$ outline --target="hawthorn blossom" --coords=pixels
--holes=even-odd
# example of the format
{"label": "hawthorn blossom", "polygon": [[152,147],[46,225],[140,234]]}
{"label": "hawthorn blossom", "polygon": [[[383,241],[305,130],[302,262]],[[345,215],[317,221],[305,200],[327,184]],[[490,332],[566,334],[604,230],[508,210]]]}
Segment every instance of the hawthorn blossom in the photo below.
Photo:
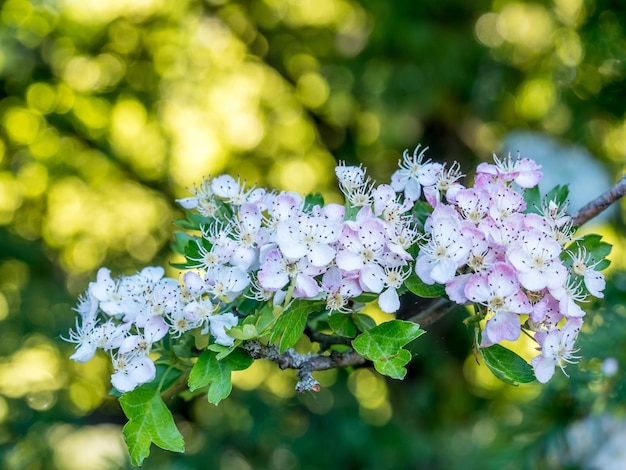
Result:
{"label": "hawthorn blossom", "polygon": [[576,302],[584,302],[587,297],[582,288],[582,282],[571,276],[561,285],[550,289],[550,292],[555,299],[559,301],[559,311],[563,316],[568,318],[577,317],[581,317],[586,314]]}
{"label": "hawthorn blossom", "polygon": [[207,271],[205,277],[205,281],[208,287],[208,291],[216,298],[227,302],[231,302],[249,286],[250,282],[250,276],[244,271],[236,267],[222,266]]}
{"label": "hawthorn blossom", "polygon": [[521,234],[519,241],[508,248],[507,259],[517,270],[520,283],[528,290],[537,291],[547,287],[551,289],[561,287],[567,279],[567,271],[559,259],[562,249],[558,243],[537,230],[529,230]]}
{"label": "hawthorn blossom", "polygon": [[258,275],[258,282],[261,287],[270,291],[279,291],[293,280],[294,284],[294,298],[310,298],[314,297],[319,293],[320,287],[315,277],[325,271],[325,267],[318,267],[313,265],[305,258],[295,261],[290,260],[284,257],[279,249],[272,249],[266,255],[261,265]]}
{"label": "hawthorn blossom", "polygon": [[472,246],[471,240],[464,235],[460,218],[456,212],[445,208],[445,206],[438,206],[429,217],[427,222],[430,227],[430,237],[427,243],[421,247],[415,266],[416,274],[427,284],[437,283],[444,284],[453,278],[458,268],[465,264]]}
{"label": "hawthorn blossom", "polygon": [[330,268],[324,274],[321,281],[321,288],[325,295],[327,312],[338,311],[347,314],[350,310],[346,306],[351,298],[356,297],[362,293],[362,289],[358,281],[358,276],[353,275],[344,272],[335,266]]}
{"label": "hawthorn blossom", "polygon": [[389,268],[385,266],[383,279],[384,285],[383,290],[378,299],[378,304],[382,311],[386,313],[395,313],[400,307],[400,300],[397,292],[403,285],[404,281],[411,273],[410,269],[404,269],[400,267]]}
{"label": "hawthorn blossom", "polygon": [[437,174],[442,167],[441,164],[431,162],[431,160],[423,161],[426,152],[429,147],[424,147],[418,155],[420,144],[414,150],[412,155],[409,155],[408,150],[403,151],[403,158],[399,162],[400,169],[395,171],[392,175],[391,180],[391,187],[397,192],[403,192],[406,198],[415,201],[419,199],[423,187],[433,186],[437,179]]}
{"label": "hawthorn blossom", "polygon": [[96,282],[91,282],[89,286],[90,295],[95,299],[99,301],[99,308],[106,313],[112,315],[116,315],[124,313],[124,305],[125,300],[122,293],[118,292],[119,288],[119,282],[115,282],[111,277],[111,271],[107,268],[102,268],[98,269]]}
{"label": "hawthorn blossom", "polygon": [[335,173],[338,179],[339,186],[347,201],[354,207],[363,207],[372,204],[372,189],[373,183],[362,167],[347,166],[342,162],[335,169]]}
{"label": "hawthorn blossom", "polygon": [[521,289],[514,269],[506,263],[497,263],[490,272],[475,274],[469,280],[465,288],[465,295],[469,300],[486,306],[488,315],[493,315],[487,321],[483,335],[481,346],[485,347],[499,342],[503,340],[516,340],[519,336],[521,330],[519,318],[519,314],[530,313],[532,308],[528,299]]}
{"label": "hawthorn blossom", "polygon": [[357,224],[345,224],[341,237],[341,245],[336,257],[336,264],[343,271],[357,273],[360,284],[364,291],[380,293],[384,286],[384,268],[379,264],[387,241],[387,231],[383,220],[371,217]]}
{"label": "hawthorn blossom", "polygon": [[252,202],[260,200],[265,194],[265,190],[252,188],[246,190],[245,185],[245,181],[242,183],[239,179],[235,180],[231,175],[222,175],[211,180],[211,189],[214,193],[216,195],[226,200],[226,202],[234,206],[240,206],[247,202]]}
{"label": "hawthorn blossom", "polygon": [[508,182],[513,181],[523,188],[531,188],[537,185],[543,176],[540,170],[542,166],[537,164],[531,159],[525,158],[513,160],[510,153],[507,158],[500,160],[496,154],[492,154],[495,164],[482,163],[477,166],[477,173],[483,173],[497,177],[504,181]]}
{"label": "hawthorn blossom", "polygon": [[424,192],[425,198],[431,206],[436,207],[441,201],[444,195],[447,202],[454,204],[456,200],[457,193],[465,188],[457,181],[464,176],[460,170],[460,166],[456,161],[448,168],[442,165],[435,174],[435,180],[433,184],[425,187]]}
{"label": "hawthorn blossom", "polygon": [[206,217],[214,217],[218,211],[219,207],[214,198],[214,194],[211,188],[211,180],[203,178],[199,187],[195,185],[191,191],[194,195],[193,197],[189,197],[175,200],[184,208],[188,210],[197,209],[200,214]]}
{"label": "hawthorn blossom", "polygon": [[572,251],[567,251],[568,255],[572,258],[572,264],[571,268],[573,273],[583,277],[584,284],[590,294],[597,298],[603,298],[603,291],[606,285],[606,282],[603,274],[595,269],[595,268],[600,262],[594,263],[584,247],[579,246],[575,255]]}
{"label": "hawthorn blossom", "polygon": [[282,253],[288,258],[294,260],[306,257],[312,265],[319,267],[328,265],[334,259],[336,251],[332,244],[338,240],[341,234],[341,223],[324,216],[311,216],[301,213],[296,219],[280,223],[277,228],[276,241]]}
{"label": "hawthorn blossom", "polygon": [[144,355],[132,355],[118,354],[113,357],[113,362],[114,372],[111,377],[111,383],[117,390],[123,393],[129,392],[133,390],[138,386],[151,381],[156,377],[156,367],[153,361],[148,357]]}
{"label": "hawthorn blossom", "polygon": [[556,328],[546,332],[539,332],[534,335],[541,348],[541,354],[532,359],[531,363],[533,367],[537,380],[542,383],[546,383],[553,375],[557,364],[566,376],[565,368],[568,363],[571,364],[577,363],[580,357],[575,355],[578,351],[575,347],[575,341],[582,325],[582,319],[578,318],[570,319],[560,330]]}

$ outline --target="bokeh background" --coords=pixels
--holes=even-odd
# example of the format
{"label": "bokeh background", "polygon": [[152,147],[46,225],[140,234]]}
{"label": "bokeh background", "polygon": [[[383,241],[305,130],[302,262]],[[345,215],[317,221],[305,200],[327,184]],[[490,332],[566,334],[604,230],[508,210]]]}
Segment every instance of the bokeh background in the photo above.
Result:
{"label": "bokeh background", "polygon": [[[301,0],[4,0],[0,5],[0,467],[8,469],[129,469],[121,433],[124,420],[116,400],[109,397],[109,360],[100,356],[85,365],[68,361],[73,347],[60,339],[72,325],[75,300],[101,265],[129,274],[149,264],[168,265],[174,220],[181,214],[173,201],[204,176],[231,173],[253,183],[302,192],[322,192],[327,200],[339,200],[332,170],[338,160],[364,165],[378,182],[387,182],[402,151],[419,143],[429,146],[431,159],[461,162],[468,173],[477,162],[489,160],[492,152],[517,152],[540,159],[555,183],[568,183],[579,206],[609,187],[626,170],[626,18],[621,1]],[[416,356],[403,383],[384,379],[367,368],[319,374],[323,387],[319,394],[295,396],[293,375],[262,362],[235,377],[233,396],[216,408],[202,399],[168,399],[188,446],[184,457],[154,449],[145,469],[251,469],[626,468],[626,452],[626,340],[625,207],[623,203],[590,227],[615,245],[605,300],[585,307],[590,313],[580,344],[584,359],[546,386],[511,387],[500,383],[473,360],[463,308],[435,324],[411,347]],[[417,309],[414,299],[406,299],[403,309]]]}

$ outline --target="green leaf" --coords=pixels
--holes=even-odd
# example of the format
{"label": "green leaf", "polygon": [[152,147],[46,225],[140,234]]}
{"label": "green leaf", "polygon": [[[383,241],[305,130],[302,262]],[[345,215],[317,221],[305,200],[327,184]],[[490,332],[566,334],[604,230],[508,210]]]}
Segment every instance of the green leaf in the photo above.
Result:
{"label": "green leaf", "polygon": [[557,185],[544,196],[543,200],[547,203],[551,201],[555,202],[558,206],[562,206],[567,200],[569,195],[569,189],[568,185]]}
{"label": "green leaf", "polygon": [[412,357],[410,352],[405,349],[399,349],[397,355],[388,357],[384,360],[378,360],[373,362],[375,368],[380,374],[388,376],[395,379],[403,379],[407,371],[404,366],[409,363]]}
{"label": "green leaf", "polygon": [[129,420],[122,430],[129,449],[132,465],[137,466],[142,465],[143,461],[150,453],[150,447],[152,443],[165,450],[184,453],[184,439],[176,427],[171,413],[161,398],[157,390],[148,389],[143,387],[139,387],[132,391],[124,394],[120,399],[122,409]]}
{"label": "green leaf", "polygon": [[314,194],[310,194],[306,195],[303,207],[303,212],[309,212],[316,206],[324,207],[324,199],[321,193],[316,193]]}
{"label": "green leaf", "polygon": [[294,301],[287,310],[283,311],[277,319],[271,332],[269,343],[275,343],[280,337],[279,350],[280,353],[295,345],[302,335],[305,329],[307,317],[310,312],[310,307],[303,301]]}
{"label": "green leaf", "polygon": [[402,379],[406,373],[405,365],[411,360],[411,353],[402,347],[422,335],[425,331],[420,329],[418,325],[412,322],[397,320],[392,321],[383,323],[363,333],[352,341],[353,348],[364,357],[374,363],[374,367],[382,374],[398,379]]}
{"label": "green leaf", "polygon": [[328,319],[328,323],[330,327],[334,333],[340,336],[351,338],[355,336],[357,332],[356,326],[351,316],[346,314],[340,313],[336,313],[331,315]]}
{"label": "green leaf", "polygon": [[433,298],[442,297],[446,296],[445,286],[439,284],[435,284],[431,285],[427,284],[423,281],[415,274],[411,274],[405,281],[404,284],[412,293],[420,297],[425,298]]}
{"label": "green leaf", "polygon": [[185,248],[189,242],[194,242],[195,237],[183,232],[175,232],[174,237],[175,241],[171,245],[173,251],[180,254],[185,255]]}
{"label": "green leaf", "polygon": [[376,325],[375,321],[369,316],[364,314],[355,313],[352,316],[354,322],[358,329],[363,332],[367,331],[375,327]]}
{"label": "green leaf", "polygon": [[425,201],[416,201],[413,207],[413,213],[417,220],[420,225],[423,227],[427,219],[431,214],[433,210],[433,207]]}
{"label": "green leaf", "polygon": [[496,377],[508,384],[516,386],[520,384],[534,382],[536,379],[531,365],[514,352],[498,344],[485,348],[479,348],[485,363]]}
{"label": "green leaf", "polygon": [[228,335],[236,339],[245,340],[254,339],[257,335],[257,331],[255,325],[251,324],[240,324],[228,330]]}
{"label": "green leaf", "polygon": [[524,190],[523,197],[526,203],[526,208],[525,213],[541,213],[541,197],[540,192],[538,186],[533,187]]}
{"label": "green leaf", "polygon": [[220,360],[216,359],[219,353],[210,350],[206,350],[201,354],[191,370],[188,382],[189,388],[191,392],[208,385],[209,389],[207,395],[208,401],[216,405],[230,394],[232,389],[231,374],[233,370],[243,370],[247,368],[252,364],[253,360],[250,356],[240,349],[235,349],[227,356]]}

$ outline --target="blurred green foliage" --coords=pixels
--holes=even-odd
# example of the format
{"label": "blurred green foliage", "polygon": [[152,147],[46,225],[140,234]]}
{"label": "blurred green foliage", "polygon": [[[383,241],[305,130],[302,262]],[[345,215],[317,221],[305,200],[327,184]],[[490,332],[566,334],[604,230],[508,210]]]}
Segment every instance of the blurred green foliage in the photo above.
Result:
{"label": "blurred green foliage", "polygon": [[[327,200],[338,200],[332,171],[336,160],[365,164],[379,182],[388,179],[402,150],[420,142],[431,147],[431,157],[475,163],[500,147],[503,137],[512,129],[533,129],[588,148],[616,175],[624,170],[626,119],[623,101],[626,81],[626,18],[620,2],[606,0],[488,1],[224,0],[81,0],[5,0],[0,7],[0,411],[0,466],[9,469],[115,468],[128,466],[121,438],[122,416],[116,401],[108,398],[108,362],[103,358],[85,365],[68,362],[71,348],[59,339],[73,323],[72,304],[101,264],[129,273],[147,264],[166,264],[176,210],[173,200],[205,175],[229,172],[253,182],[301,192],[320,191]],[[185,457],[154,451],[145,468],[297,469],[336,468],[556,468],[592,465],[592,458],[575,445],[567,429],[625,413],[626,286],[622,208],[619,219],[601,230],[616,246],[606,300],[594,307],[581,343],[584,360],[548,386],[507,386],[494,381],[484,367],[475,366],[462,308],[430,328],[414,347],[417,355],[404,382],[385,381],[369,369],[327,372],[319,377],[324,386],[318,395],[294,396],[292,376],[261,362],[235,378],[233,396],[216,408],[202,399],[169,400],[188,446]],[[622,367],[612,376],[607,358],[614,357]]]}

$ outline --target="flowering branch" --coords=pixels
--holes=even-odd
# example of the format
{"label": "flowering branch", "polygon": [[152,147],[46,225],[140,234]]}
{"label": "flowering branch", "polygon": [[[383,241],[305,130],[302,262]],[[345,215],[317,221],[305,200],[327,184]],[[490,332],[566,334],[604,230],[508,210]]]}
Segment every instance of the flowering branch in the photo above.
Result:
{"label": "flowering branch", "polygon": [[615,184],[612,188],[607,191],[581,208],[573,218],[573,224],[576,226],[580,226],[596,216],[606,209],[615,202],[626,195],[626,175],[623,175],[619,182]]}
{"label": "flowering branch", "polygon": [[[419,327],[432,324],[458,305],[475,304],[475,315],[468,322],[485,363],[499,378],[510,384],[549,381],[557,369],[580,360],[575,343],[586,313],[581,306],[589,297],[602,298],[605,282],[602,271],[611,248],[597,234],[574,238],[574,226],[584,223],[626,193],[626,178],[580,211],[574,220],[567,213],[567,189],[557,187],[542,198],[537,185],[542,177],[539,165],[529,159],[494,158],[495,164],[480,163],[473,187],[462,186],[459,163],[448,166],[424,159],[426,150],[418,146],[412,154],[405,152],[389,184],[376,185],[361,167],[338,166],[335,171],[346,204],[325,204],[321,196],[247,188],[245,183],[226,175],[204,181],[192,191],[195,196],[177,200],[189,213],[176,224],[185,231],[176,234],[173,249],[184,257],[184,262],[173,266],[187,271],[178,280],[164,277],[165,269],[151,266],[133,275],[113,278],[110,271],[102,267],[76,307],[77,321],[67,340],[77,345],[72,360],[88,362],[100,348],[111,357],[113,371],[111,383],[122,395],[121,403],[130,421],[141,420],[146,398],[152,400],[151,409],[163,409],[159,421],[175,424],[157,398],[164,389],[147,385],[158,380],[155,358],[188,374],[188,390],[206,389],[209,402],[217,404],[231,393],[231,372],[248,368],[256,358],[274,361],[282,369],[298,370],[297,392],[319,391],[320,387],[312,372],[371,363],[378,372],[394,379],[404,379],[412,353],[404,347],[425,332]],[[518,340],[523,330],[537,341],[539,354],[529,362],[498,343]],[[133,443],[150,444],[154,438],[130,427],[126,439],[138,465],[144,452]],[[363,309],[374,300],[383,312],[397,315],[396,319],[378,324]],[[408,291],[420,298],[416,314],[400,311],[400,295]],[[300,353],[292,349],[304,335],[320,346],[314,352]],[[182,436],[167,442],[171,450],[182,449]]]}
{"label": "flowering branch", "polygon": [[279,352],[279,348],[274,345],[265,345],[258,341],[246,341],[243,346],[245,351],[254,359],[267,359],[278,364],[281,369],[292,369],[299,370],[298,375],[300,379],[296,386],[296,390],[301,393],[307,391],[319,392],[319,382],[311,376],[313,372],[337,368],[341,368],[363,364],[366,362],[365,358],[353,350],[342,352],[333,351],[330,355],[318,354],[301,354],[290,348],[282,353]]}

